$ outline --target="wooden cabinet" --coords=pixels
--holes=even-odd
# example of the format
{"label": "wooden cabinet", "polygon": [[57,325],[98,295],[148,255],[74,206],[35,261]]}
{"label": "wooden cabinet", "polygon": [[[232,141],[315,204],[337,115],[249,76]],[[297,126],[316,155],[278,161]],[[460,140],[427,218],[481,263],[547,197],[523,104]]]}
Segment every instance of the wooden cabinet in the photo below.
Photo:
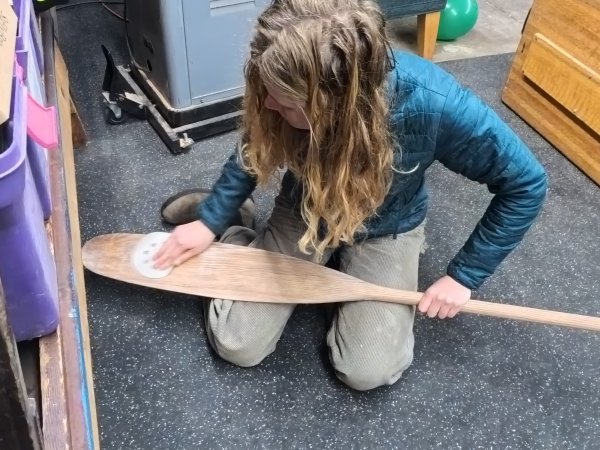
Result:
{"label": "wooden cabinet", "polygon": [[535,0],[525,25],[520,43],[512,65],[502,97],[503,101],[592,179],[600,185],[600,0]]}

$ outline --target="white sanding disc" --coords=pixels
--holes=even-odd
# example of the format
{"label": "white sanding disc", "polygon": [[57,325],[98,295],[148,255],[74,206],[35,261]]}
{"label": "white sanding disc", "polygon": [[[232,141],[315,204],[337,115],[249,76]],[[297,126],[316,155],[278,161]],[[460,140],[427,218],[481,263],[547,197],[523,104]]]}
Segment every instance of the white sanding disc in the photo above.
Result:
{"label": "white sanding disc", "polygon": [[153,257],[158,251],[166,240],[170,237],[170,233],[162,232],[154,232],[146,235],[140,240],[134,249],[131,261],[134,268],[142,275],[149,278],[161,278],[166,276],[172,271],[173,267],[170,267],[166,269],[157,269],[153,267],[154,265]]}

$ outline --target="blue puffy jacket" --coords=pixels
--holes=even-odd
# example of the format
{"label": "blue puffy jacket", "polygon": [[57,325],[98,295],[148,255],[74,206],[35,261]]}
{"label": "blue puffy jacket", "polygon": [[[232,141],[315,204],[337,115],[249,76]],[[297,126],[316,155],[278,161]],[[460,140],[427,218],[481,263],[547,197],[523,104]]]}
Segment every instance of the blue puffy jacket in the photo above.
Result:
{"label": "blue puffy jacket", "polygon": [[[376,214],[367,221],[367,238],[405,232],[417,227],[426,218],[427,196],[423,174],[435,159],[451,170],[485,185],[494,196],[488,208],[464,246],[448,265],[447,274],[470,289],[477,289],[501,262],[519,243],[539,212],[546,194],[547,182],[544,170],[526,146],[500,118],[472,92],[460,86],[454,78],[432,63],[411,54],[394,52],[395,66],[389,77],[391,124],[399,148],[395,152],[395,167],[411,173],[395,173],[390,191]],[[201,221],[216,234],[222,234],[243,202],[256,187],[255,180],[241,168],[236,151],[225,165],[212,193],[199,207],[198,214]],[[297,196],[302,191],[293,175],[288,171],[283,177],[282,188]]]}

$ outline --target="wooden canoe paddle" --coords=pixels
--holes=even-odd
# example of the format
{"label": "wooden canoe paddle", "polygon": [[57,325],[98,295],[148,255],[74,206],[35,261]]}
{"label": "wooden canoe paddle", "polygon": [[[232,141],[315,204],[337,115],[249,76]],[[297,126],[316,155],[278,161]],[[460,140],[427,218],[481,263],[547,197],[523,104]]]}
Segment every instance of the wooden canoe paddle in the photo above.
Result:
{"label": "wooden canoe paddle", "polygon": [[[138,234],[117,233],[95,237],[85,244],[82,251],[83,263],[88,270],[107,277],[147,287],[204,297],[256,302],[309,304],[369,300],[416,305],[422,297],[421,293],[381,287],[329,268],[288,256],[257,249],[227,244],[215,243],[204,252],[172,270],[168,275],[162,278],[148,278],[140,274],[132,265],[131,256],[137,244],[146,235]],[[465,304],[461,312],[597,331],[600,331],[600,317],[595,317],[541,309],[481,301],[472,299]]]}

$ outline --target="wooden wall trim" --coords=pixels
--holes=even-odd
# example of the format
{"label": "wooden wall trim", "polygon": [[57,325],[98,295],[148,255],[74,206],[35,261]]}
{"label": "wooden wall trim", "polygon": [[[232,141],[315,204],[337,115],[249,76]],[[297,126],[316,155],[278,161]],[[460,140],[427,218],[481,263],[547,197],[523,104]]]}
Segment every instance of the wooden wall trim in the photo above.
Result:
{"label": "wooden wall trim", "polygon": [[81,247],[77,205],[71,119],[71,107],[67,69],[55,39],[55,22],[51,11],[42,13],[42,38],[44,50],[46,92],[49,104],[58,107],[60,130],[60,149],[49,152],[53,209],[51,220],[51,229],[58,279],[60,324],[56,336],[43,340],[41,346],[42,398],[43,433],[45,449],[100,449],[93,384],[85,290],[80,254]]}

